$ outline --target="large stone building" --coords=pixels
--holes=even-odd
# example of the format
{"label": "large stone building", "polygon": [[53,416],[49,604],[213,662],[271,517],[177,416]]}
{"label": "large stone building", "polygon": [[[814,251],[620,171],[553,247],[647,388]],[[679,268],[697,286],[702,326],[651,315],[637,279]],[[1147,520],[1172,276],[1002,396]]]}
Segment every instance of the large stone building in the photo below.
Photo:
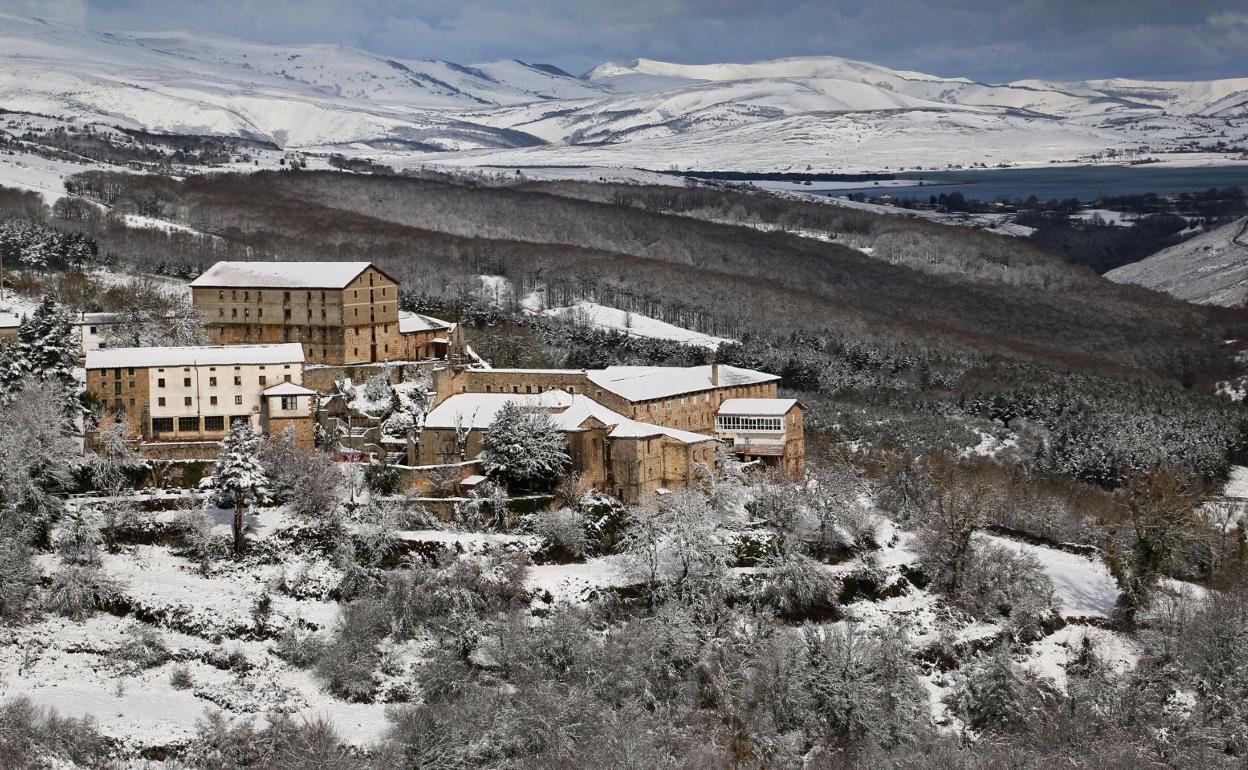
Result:
{"label": "large stone building", "polygon": [[294,343],[302,344],[307,361],[335,365],[379,362],[404,358],[405,347],[401,337],[397,281],[369,262],[219,262],[191,283],[193,303],[202,311],[213,344]]}
{"label": "large stone building", "polygon": [[[778,376],[753,370],[719,364],[689,367],[613,366],[598,370],[560,369],[486,369],[452,366],[434,372],[435,403],[440,403],[458,394],[509,394],[522,397],[558,389],[574,395],[584,395],[612,411],[639,422],[721,438],[743,459],[781,468],[792,478],[800,478],[804,471],[804,430],[801,405],[790,399],[778,399]],[[729,408],[721,424],[721,410],[728,402],[741,402]],[[736,414],[738,408],[752,409],[760,414]],[[734,422],[738,418],[751,418],[751,422]],[[774,412],[783,410],[778,421]],[[735,426],[721,431],[721,425]],[[765,424],[754,418],[767,418]]]}
{"label": "large stone building", "polygon": [[426,415],[419,442],[419,460],[422,465],[447,465],[478,457],[483,451],[484,436],[504,404],[511,401],[550,413],[557,427],[565,433],[574,470],[583,481],[630,504],[646,496],[693,485],[715,468],[720,443],[712,436],[636,421],[605,407],[587,396],[551,388],[539,394],[518,395],[510,393],[461,393],[448,397]]}
{"label": "large stone building", "polygon": [[234,420],[244,419],[258,432],[294,427],[298,439],[311,444],[315,392],[299,386],[303,379],[304,359],[302,345],[292,343],[270,345],[206,346],[99,349],[86,353],[86,389],[108,412],[118,415],[146,450],[156,450],[152,445],[173,443],[210,445],[189,448],[177,456],[216,456],[215,443],[225,436]]}

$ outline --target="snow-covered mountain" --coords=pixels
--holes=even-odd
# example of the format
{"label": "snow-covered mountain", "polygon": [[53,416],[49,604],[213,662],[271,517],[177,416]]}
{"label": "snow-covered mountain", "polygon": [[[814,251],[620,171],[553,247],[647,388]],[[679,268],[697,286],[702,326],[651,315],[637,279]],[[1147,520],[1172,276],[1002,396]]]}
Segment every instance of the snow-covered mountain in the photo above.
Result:
{"label": "snow-covered mountain", "polygon": [[37,19],[0,15],[0,108],[171,133],[242,136],[291,147],[402,155],[438,152],[445,162],[475,164],[672,166],[752,170],[838,170],[1068,160],[1109,149],[1170,148],[1217,137],[1234,144],[1248,136],[1248,79],[1189,83],[1158,83],[1118,80],[1059,83],[1027,81],[998,85],[900,70],[834,57],[801,57],[754,63],[687,65],[640,59],[624,65],[605,63],[579,78],[548,65],[499,60],[467,66],[444,61],[396,59],[337,45],[276,46],[196,33],[105,33]]}
{"label": "snow-covered mountain", "polygon": [[101,33],[37,19],[0,15],[0,107],[10,110],[66,116],[169,133],[242,136],[290,146],[392,141],[444,149],[522,145],[534,140],[456,119],[456,110],[603,94],[603,88],[548,66],[498,60],[469,67],[447,62],[392,59],[337,45],[273,46],[187,32],[130,34]]}
{"label": "snow-covered mountain", "polygon": [[1106,272],[1106,277],[1116,282],[1135,284],[1158,290],[1195,303],[1233,307],[1241,307],[1248,303],[1248,218],[1244,218],[1161,251],[1143,260]]}

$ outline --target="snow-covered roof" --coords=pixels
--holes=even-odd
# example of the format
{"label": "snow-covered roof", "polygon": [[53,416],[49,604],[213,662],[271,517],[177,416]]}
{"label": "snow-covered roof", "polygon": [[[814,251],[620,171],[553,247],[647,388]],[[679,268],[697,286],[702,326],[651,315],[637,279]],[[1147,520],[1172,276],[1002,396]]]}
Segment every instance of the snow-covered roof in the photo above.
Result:
{"label": "snow-covered roof", "polygon": [[463,428],[484,429],[489,427],[497,414],[507,402],[517,401],[524,406],[544,409],[564,408],[572,404],[572,395],[561,390],[549,390],[539,394],[463,393],[453,395],[426,414],[424,424],[425,428]]}
{"label": "snow-covered roof", "polygon": [[285,396],[313,396],[317,395],[317,391],[305,387],[291,382],[282,382],[263,391],[263,395],[268,397]]}
{"label": "snow-covered roof", "polygon": [[600,387],[634,402],[665,398],[721,387],[756,384],[780,380],[777,375],[726,365],[719,365],[718,385],[712,383],[712,365],[689,367],[629,366],[613,366],[600,370],[592,370],[588,372],[589,379]]}
{"label": "snow-covered roof", "polygon": [[114,348],[89,351],[86,356],[85,369],[128,367],[156,367],[169,366],[304,363],[303,346],[298,343],[281,343],[280,344],[254,345]]}
{"label": "snow-covered roof", "polygon": [[737,398],[724,400],[716,414],[725,415],[758,416],[767,416],[784,415],[799,402],[794,399]]}
{"label": "snow-covered roof", "polygon": [[640,438],[666,436],[688,444],[699,443],[716,440],[710,436],[634,420],[618,413],[581,394],[573,395],[557,388],[538,394],[462,393],[449,397],[426,415],[424,424],[426,428],[437,429],[441,428],[488,429],[503,405],[510,401],[518,401],[523,405],[548,411],[557,427],[564,431],[580,430],[586,421],[592,418],[612,428],[607,435],[613,438]]}
{"label": "snow-covered roof", "polygon": [[468,487],[472,487],[481,484],[487,480],[486,476],[478,474],[472,474],[462,479],[459,483],[461,486]]}
{"label": "snow-covered roof", "polygon": [[113,312],[84,312],[78,322],[79,325],[116,323],[121,320],[121,314]]}
{"label": "snow-covered roof", "polygon": [[433,317],[408,311],[399,311],[399,333],[411,333],[429,331],[443,331],[451,329],[453,324]]}
{"label": "snow-covered roof", "polygon": [[21,319],[18,315],[10,313],[0,313],[0,328],[15,328],[20,327]]}
{"label": "snow-covered roof", "polygon": [[295,288],[340,289],[346,286],[372,264],[368,262],[239,262],[221,261],[190,283],[192,287],[261,288]]}

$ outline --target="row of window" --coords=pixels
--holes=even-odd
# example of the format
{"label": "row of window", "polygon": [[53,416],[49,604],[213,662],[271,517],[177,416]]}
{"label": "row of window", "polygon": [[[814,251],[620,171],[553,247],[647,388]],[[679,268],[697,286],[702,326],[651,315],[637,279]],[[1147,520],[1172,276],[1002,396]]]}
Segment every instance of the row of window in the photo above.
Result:
{"label": "row of window", "polygon": [[[529,394],[535,393],[533,385],[524,385],[524,393]],[[512,384],[510,392],[514,394],[520,393],[519,386]],[[564,390],[570,393],[576,393],[575,386],[567,386]],[[485,393],[494,393],[492,385],[485,385]],[[540,385],[536,389],[536,393],[542,393],[548,388]],[[499,393],[506,393],[505,387],[500,387]],[[466,392],[466,386],[461,386],[461,392]]]}
{"label": "row of window", "polygon": [[726,431],[765,431],[780,432],[784,429],[782,417],[756,417],[721,415],[716,417],[716,429]]}
{"label": "row of window", "polygon": [[[167,406],[167,398],[162,396],[157,398],[157,405],[161,407]],[[234,405],[243,405],[243,395],[234,395]],[[193,397],[188,396],[184,398],[184,406],[188,407],[193,406]],[[214,395],[209,397],[209,403],[212,407],[218,405],[218,397]]]}
{"label": "row of window", "polygon": [[[292,299],[292,291],[283,291],[283,303],[289,303]],[[251,290],[243,290],[243,302],[251,302]],[[239,290],[230,290],[230,298],[233,302],[238,300]],[[263,301],[263,290],[257,290],[255,299],[258,303]],[[319,299],[321,303],[326,303],[326,291],[319,291]],[[218,290],[218,300],[224,302],[226,298],[224,290]],[[305,299],[310,304],[313,299],[313,291],[307,291]],[[388,296],[388,287],[381,287],[381,296]],[[353,299],[358,299],[360,290],[353,290]],[[370,300],[374,299],[371,288],[370,290]],[[370,286],[373,284],[370,279]]]}
{"label": "row of window", "polygon": [[[218,384],[218,378],[211,375],[208,379],[208,387],[216,387]],[[267,375],[258,375],[258,384],[263,387],[267,385]],[[234,375],[233,380],[234,386],[240,386],[243,384],[241,375]],[[157,388],[166,388],[166,382],[165,378],[157,378]],[[188,388],[192,386],[192,378],[183,377],[183,386]],[[283,382],[291,382],[291,375],[286,373],[283,377]],[[132,388],[134,383],[130,382]]]}
{"label": "row of window", "polygon": [[[177,433],[182,434],[200,432],[201,417],[176,417]],[[174,433],[175,418],[151,418],[151,431],[154,436]],[[202,418],[203,432],[223,432],[226,428],[226,418],[222,416],[207,416]],[[233,417],[231,421],[238,420],[249,421],[249,416],[245,415]]]}

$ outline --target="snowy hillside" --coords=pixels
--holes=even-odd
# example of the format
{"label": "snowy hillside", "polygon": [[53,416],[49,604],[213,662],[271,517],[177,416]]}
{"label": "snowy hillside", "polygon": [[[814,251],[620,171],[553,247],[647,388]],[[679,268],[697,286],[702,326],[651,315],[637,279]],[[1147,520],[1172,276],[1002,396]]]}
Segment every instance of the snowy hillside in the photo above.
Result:
{"label": "snowy hillside", "polygon": [[186,33],[131,35],[100,33],[60,24],[0,14],[0,105],[9,110],[75,117],[169,133],[242,136],[288,146],[388,140],[446,148],[522,144],[533,140],[458,121],[449,110],[591,95],[601,90],[593,85],[550,69],[513,62],[490,62],[476,69],[446,62],[394,60],[337,45],[278,47]]}
{"label": "snowy hillside", "polygon": [[1240,307],[1248,300],[1248,217],[1159,252],[1141,261],[1120,267],[1107,273],[1106,277],[1116,282],[1135,284],[1165,292],[1179,298],[1200,304]]}
{"label": "snowy hillside", "polygon": [[1221,141],[1232,144],[1248,138],[1247,79],[1189,83],[1156,83],[1115,79],[1068,84],[1026,81],[999,85],[901,70],[829,56],[779,59],[765,62],[687,65],[640,59],[627,64],[602,64],[579,79],[552,66],[503,59],[466,66],[446,61],[391,58],[337,45],[271,45],[191,32],[106,33],[35,19],[0,15],[0,109],[176,134],[234,136],[313,151],[400,152],[421,159],[453,152],[448,162],[471,165],[598,165],[753,170],[842,170],[1078,160],[1109,149],[1132,150],[1146,144],[1156,152]]}

